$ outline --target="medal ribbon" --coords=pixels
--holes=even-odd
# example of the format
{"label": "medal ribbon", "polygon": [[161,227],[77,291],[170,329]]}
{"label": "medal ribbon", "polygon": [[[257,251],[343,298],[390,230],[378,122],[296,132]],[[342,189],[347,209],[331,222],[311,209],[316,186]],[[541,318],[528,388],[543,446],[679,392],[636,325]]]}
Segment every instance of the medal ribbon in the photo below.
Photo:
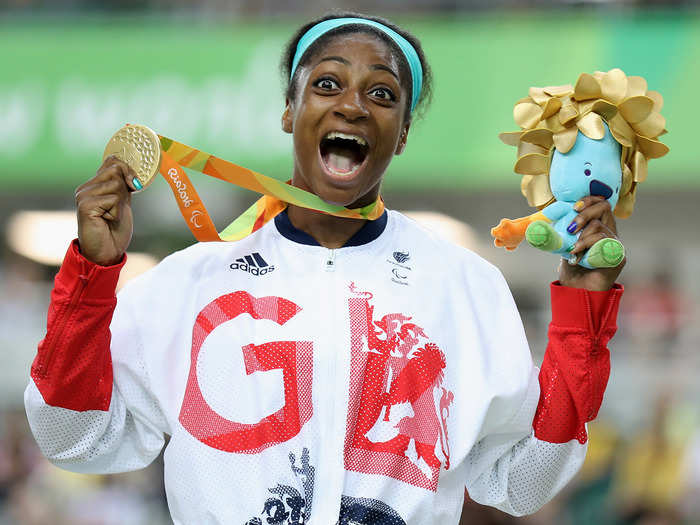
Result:
{"label": "medal ribbon", "polygon": [[[197,241],[234,241],[239,240],[256,231],[285,209],[290,204],[314,210],[339,217],[374,220],[381,216],[384,210],[384,203],[380,196],[374,203],[361,208],[351,209],[327,203],[316,195],[276,179],[253,171],[159,135],[161,146],[161,162],[159,171],[168,183],[175,197],[182,215]],[[219,233],[183,167],[189,168],[264,195],[257,201],[240,216]]]}

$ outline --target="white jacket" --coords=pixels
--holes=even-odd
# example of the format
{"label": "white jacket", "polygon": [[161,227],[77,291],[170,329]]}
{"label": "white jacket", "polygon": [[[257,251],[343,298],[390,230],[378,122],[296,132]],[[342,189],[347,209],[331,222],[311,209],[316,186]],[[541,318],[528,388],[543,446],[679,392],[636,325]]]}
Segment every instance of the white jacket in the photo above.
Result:
{"label": "white jacket", "polygon": [[[31,428],[44,454],[57,466],[81,473],[113,473],[145,467],[160,453],[166,434],[171,436],[165,451],[165,484],[173,522],[180,524],[312,524],[359,523],[428,525],[458,523],[465,489],[475,501],[518,515],[535,512],[578,471],[587,447],[576,439],[553,444],[534,437],[533,421],[541,390],[516,307],[501,272],[475,254],[444,241],[395,211],[387,216],[364,227],[349,246],[329,251],[292,227],[286,214],[237,243],[200,243],[167,257],[157,267],[136,279],[120,292],[110,326],[109,291],[120,268],[94,267],[71,249],[57,279],[47,334],[34,365],[24,399]],[[95,343],[108,325],[111,332],[111,363],[105,343]],[[61,333],[51,335],[62,316]]]}

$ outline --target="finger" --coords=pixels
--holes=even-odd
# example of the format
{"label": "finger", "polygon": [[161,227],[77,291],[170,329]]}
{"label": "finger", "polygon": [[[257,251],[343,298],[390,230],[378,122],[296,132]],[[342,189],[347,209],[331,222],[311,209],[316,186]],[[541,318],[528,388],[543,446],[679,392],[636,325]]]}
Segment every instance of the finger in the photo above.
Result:
{"label": "finger", "polygon": [[92,196],[82,200],[78,207],[78,213],[89,217],[98,218],[102,218],[108,221],[119,221],[120,212],[119,214],[120,206],[119,205],[121,200],[118,195],[112,194]]}
{"label": "finger", "polygon": [[114,194],[120,195],[123,198],[130,196],[129,189],[122,177],[118,176],[113,176],[106,180],[102,181],[92,181],[92,183],[87,183],[78,190],[76,192],[76,201],[87,197],[99,195]]}
{"label": "finger", "polygon": [[136,177],[136,173],[129,165],[113,155],[109,155],[104,161],[98,170],[96,176],[91,180],[94,181],[105,180],[116,175],[121,177],[131,191],[135,191],[142,189],[142,185]]}
{"label": "finger", "polygon": [[75,203],[79,204],[81,200],[99,195],[107,195],[112,194],[117,195],[123,200],[127,202],[131,202],[131,193],[123,178],[119,176],[116,176],[103,181],[92,181],[77,189],[75,195]]}
{"label": "finger", "polygon": [[581,232],[577,241],[570,250],[570,254],[575,254],[585,250],[588,244],[588,239],[593,236],[597,235],[601,233],[606,237],[613,238],[617,238],[615,232],[606,225],[600,219],[593,219],[587,224]]}
{"label": "finger", "polygon": [[606,200],[601,196],[589,195],[582,198],[574,204],[574,209],[579,212],[591,205],[601,201]]}
{"label": "finger", "polygon": [[[118,163],[118,158],[110,163],[103,163],[97,171],[95,176],[78,187],[75,191],[76,195],[84,190],[88,186],[115,178],[125,180],[123,174],[123,168]],[[128,166],[126,168],[128,171]]]}
{"label": "finger", "polygon": [[566,260],[569,266],[576,266],[582,257],[582,254],[570,254]]}
{"label": "finger", "polygon": [[118,167],[121,175],[128,187],[130,191],[137,191],[143,188],[142,183],[138,179],[134,170],[128,164],[113,156],[107,157],[110,161],[107,167]]}
{"label": "finger", "polygon": [[617,235],[616,221],[613,214],[610,204],[607,200],[603,200],[603,201],[595,203],[584,210],[580,215],[583,215],[582,220],[585,221],[583,225],[580,229],[583,230],[588,223],[594,220],[598,220],[614,233],[614,235]]}
{"label": "finger", "polygon": [[106,167],[114,164],[119,162],[123,162],[119,157],[114,154],[111,154],[104,158],[103,161],[102,166]]}
{"label": "finger", "polygon": [[616,233],[616,224],[609,202],[603,199],[599,201],[591,203],[580,212],[567,227],[567,231],[572,234],[579,232],[592,220],[597,219],[604,223]]}
{"label": "finger", "polygon": [[570,253],[572,255],[579,255],[593,246],[597,242],[603,239],[612,237],[606,232],[602,231],[598,231],[589,235],[584,238],[579,238],[579,240],[575,243],[573,248]]}
{"label": "finger", "polygon": [[128,164],[117,157],[113,155],[107,157],[103,163],[97,171],[98,175],[103,171],[113,167],[118,167],[125,175],[130,176],[135,176],[135,172],[133,170]]}

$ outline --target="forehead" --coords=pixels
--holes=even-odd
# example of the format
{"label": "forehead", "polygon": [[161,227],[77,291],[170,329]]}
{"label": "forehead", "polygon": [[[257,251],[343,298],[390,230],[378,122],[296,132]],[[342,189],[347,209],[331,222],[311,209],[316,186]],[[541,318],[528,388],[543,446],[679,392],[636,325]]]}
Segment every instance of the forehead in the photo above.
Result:
{"label": "forehead", "polygon": [[375,33],[364,32],[343,33],[336,35],[331,35],[319,43],[319,47],[313,51],[312,55],[308,59],[311,66],[315,66],[319,61],[328,56],[337,56],[348,59],[351,63],[357,62],[371,64],[381,63],[390,67],[399,74],[399,63],[395,49]]}

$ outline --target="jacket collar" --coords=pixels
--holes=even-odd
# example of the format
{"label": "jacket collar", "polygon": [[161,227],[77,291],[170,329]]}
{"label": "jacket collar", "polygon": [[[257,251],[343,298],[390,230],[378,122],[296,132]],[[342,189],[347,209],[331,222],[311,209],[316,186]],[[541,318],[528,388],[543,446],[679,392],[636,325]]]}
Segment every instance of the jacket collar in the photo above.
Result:
{"label": "jacket collar", "polygon": [[[387,210],[380,217],[372,221],[366,221],[362,228],[351,237],[342,247],[360,246],[368,243],[378,238],[386,228],[388,217]],[[286,238],[296,243],[313,246],[320,246],[320,244],[309,234],[293,226],[285,209],[275,217],[274,222],[279,233]]]}

